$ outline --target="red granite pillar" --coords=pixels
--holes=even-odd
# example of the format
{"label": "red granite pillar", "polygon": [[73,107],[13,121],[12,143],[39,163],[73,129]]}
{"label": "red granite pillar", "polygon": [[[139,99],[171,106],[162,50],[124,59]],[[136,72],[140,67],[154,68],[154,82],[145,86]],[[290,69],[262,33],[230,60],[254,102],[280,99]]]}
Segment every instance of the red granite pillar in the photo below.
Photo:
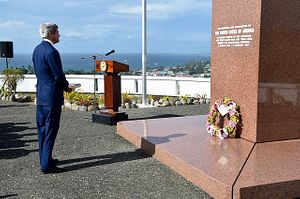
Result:
{"label": "red granite pillar", "polygon": [[299,33],[300,25],[300,0],[235,0],[221,1],[213,0],[212,38],[211,59],[211,89],[212,103],[216,100],[226,96],[231,98],[237,102],[241,108],[243,128],[242,127],[241,137],[254,142],[260,142],[289,139],[296,138],[300,138],[300,103],[298,95],[298,89],[300,82],[300,72],[299,68],[300,58],[300,49],[299,45],[300,41]]}

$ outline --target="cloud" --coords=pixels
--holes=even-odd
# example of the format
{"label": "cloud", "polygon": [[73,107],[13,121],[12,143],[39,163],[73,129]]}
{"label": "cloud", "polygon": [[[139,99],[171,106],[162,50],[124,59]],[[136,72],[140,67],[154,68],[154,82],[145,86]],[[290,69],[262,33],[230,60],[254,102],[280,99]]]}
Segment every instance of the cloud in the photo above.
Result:
{"label": "cloud", "polygon": [[7,20],[9,21],[1,22],[0,23],[0,28],[20,28],[25,27],[25,23],[21,21],[13,21]]}
{"label": "cloud", "polygon": [[[211,0],[159,0],[155,0],[150,3],[147,3],[147,13],[150,19],[163,19],[174,18],[179,17],[176,15],[183,15],[188,12],[195,11],[199,12],[205,10],[211,10]],[[108,8],[108,12],[112,14],[117,14],[125,16],[131,15],[132,16],[140,15],[142,11],[141,4],[139,5],[131,5],[122,3]]]}
{"label": "cloud", "polygon": [[[60,27],[61,36],[71,45],[61,45],[68,51],[74,51],[74,46],[85,48],[95,46],[105,48],[105,45],[110,46],[118,46],[126,52],[126,50],[139,52],[141,44],[141,25],[142,1],[138,0],[125,1],[115,0],[88,0],[84,1],[80,0],[49,1],[41,0],[29,0],[25,1],[11,0],[0,0],[0,40],[11,40],[15,42],[16,52],[21,51],[26,51],[25,41],[31,42],[31,47],[38,43],[40,39],[38,32],[40,22],[55,21]],[[211,22],[211,0],[147,0],[148,36],[148,40],[156,45],[159,51],[173,50],[176,43],[182,41],[181,46],[185,42],[190,44],[209,39]],[[55,12],[50,9],[45,9],[55,4],[60,4],[55,8]],[[169,43],[165,46],[161,46],[161,42],[165,40]],[[203,32],[207,32],[207,34],[199,35]],[[199,44],[196,49],[202,48]]]}
{"label": "cloud", "polygon": [[175,0],[171,1],[169,0],[165,0],[160,3],[150,4],[148,5],[149,9],[149,17],[155,19],[159,19],[172,18],[179,17],[176,15],[183,15],[189,12],[196,11],[194,12],[199,12],[203,10],[211,10],[211,2],[206,0]]}
{"label": "cloud", "polygon": [[89,3],[85,1],[71,1],[65,0],[59,3],[64,7],[76,7],[85,6]]}
{"label": "cloud", "polygon": [[63,33],[64,37],[80,37],[83,35],[81,33],[74,31],[66,31]]}
{"label": "cloud", "polygon": [[0,25],[1,35],[2,40],[15,40],[21,38],[26,38],[33,34],[30,33],[31,27],[31,26],[21,21],[15,21],[10,20],[6,21],[0,21]]}
{"label": "cloud", "polygon": [[112,29],[118,27],[118,25],[110,24],[88,24],[87,27],[91,29]]}
{"label": "cloud", "polygon": [[[62,32],[63,36],[68,37],[79,37],[85,40],[97,38],[98,39],[100,39],[107,35],[111,32],[117,29],[118,29],[119,26],[115,24],[88,24],[80,27],[75,27],[77,28],[77,31],[71,30],[73,29],[67,28]],[[80,30],[79,32],[78,30],[79,28]]]}
{"label": "cloud", "polygon": [[141,14],[141,6],[132,6],[125,4],[127,5],[123,4],[118,4],[120,5],[111,6],[108,8],[108,12],[112,14],[130,15],[136,15]]}
{"label": "cloud", "polygon": [[[209,32],[204,33],[198,32],[200,33],[190,33],[188,37],[184,36],[186,35],[181,35],[180,40],[186,42],[205,42],[210,41],[211,35]],[[173,39],[176,40],[176,38]]]}

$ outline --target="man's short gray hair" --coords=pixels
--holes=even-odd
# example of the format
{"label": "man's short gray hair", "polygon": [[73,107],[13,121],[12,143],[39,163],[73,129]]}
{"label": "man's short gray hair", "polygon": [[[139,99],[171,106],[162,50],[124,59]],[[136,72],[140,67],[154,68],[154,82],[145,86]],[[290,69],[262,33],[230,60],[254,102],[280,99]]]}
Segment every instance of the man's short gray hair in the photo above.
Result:
{"label": "man's short gray hair", "polygon": [[54,23],[44,23],[40,25],[40,34],[42,38],[46,38],[51,34],[55,34],[58,29],[58,25]]}

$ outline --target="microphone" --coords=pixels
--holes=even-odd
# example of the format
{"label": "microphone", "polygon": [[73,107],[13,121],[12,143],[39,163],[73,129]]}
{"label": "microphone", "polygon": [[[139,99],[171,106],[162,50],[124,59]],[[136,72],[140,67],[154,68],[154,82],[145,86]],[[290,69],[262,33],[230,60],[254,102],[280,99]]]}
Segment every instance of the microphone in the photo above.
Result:
{"label": "microphone", "polygon": [[[91,59],[96,59],[97,56],[104,56],[103,54],[100,54],[96,55],[92,55],[87,57],[83,57],[80,59],[88,59],[93,58]],[[105,54],[105,56],[109,56],[108,55],[115,53],[115,50],[111,50],[111,51]]]}
{"label": "microphone", "polygon": [[115,50],[111,50],[111,51],[105,54],[105,56],[107,56],[113,53],[115,53]]}
{"label": "microphone", "polygon": [[91,55],[93,56],[83,57],[80,59],[90,59],[91,58],[96,59],[96,55]]}

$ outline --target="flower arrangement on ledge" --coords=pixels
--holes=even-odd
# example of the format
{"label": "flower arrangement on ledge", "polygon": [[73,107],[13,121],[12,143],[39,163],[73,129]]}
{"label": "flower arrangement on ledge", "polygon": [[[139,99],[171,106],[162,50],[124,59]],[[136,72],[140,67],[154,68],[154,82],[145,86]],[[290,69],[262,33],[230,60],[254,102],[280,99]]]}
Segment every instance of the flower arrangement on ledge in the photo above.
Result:
{"label": "flower arrangement on ledge", "polygon": [[[230,137],[235,137],[236,131],[240,121],[240,114],[239,107],[234,101],[229,98],[225,97],[224,99],[218,100],[211,106],[210,111],[209,113],[206,127],[208,132],[213,136],[216,136],[222,139],[224,139]],[[220,116],[224,117],[225,116],[229,117],[229,121],[227,125],[223,125],[223,127],[219,127],[216,125],[217,121],[217,120]]]}
{"label": "flower arrangement on ledge", "polygon": [[[82,93],[79,89],[78,91],[66,92],[64,93],[65,101],[64,107],[75,110],[87,111],[91,111],[97,109],[101,109],[105,108],[104,101],[104,94],[96,94],[94,99],[94,95],[85,93]],[[175,106],[188,105],[209,104],[210,100],[205,93],[201,95],[197,94],[193,97],[188,96],[190,95],[180,96],[172,96],[150,95],[147,96],[147,103],[152,107],[162,107]],[[132,95],[127,92],[121,94],[121,109],[137,108],[141,103],[142,105],[142,100],[140,95]]]}

